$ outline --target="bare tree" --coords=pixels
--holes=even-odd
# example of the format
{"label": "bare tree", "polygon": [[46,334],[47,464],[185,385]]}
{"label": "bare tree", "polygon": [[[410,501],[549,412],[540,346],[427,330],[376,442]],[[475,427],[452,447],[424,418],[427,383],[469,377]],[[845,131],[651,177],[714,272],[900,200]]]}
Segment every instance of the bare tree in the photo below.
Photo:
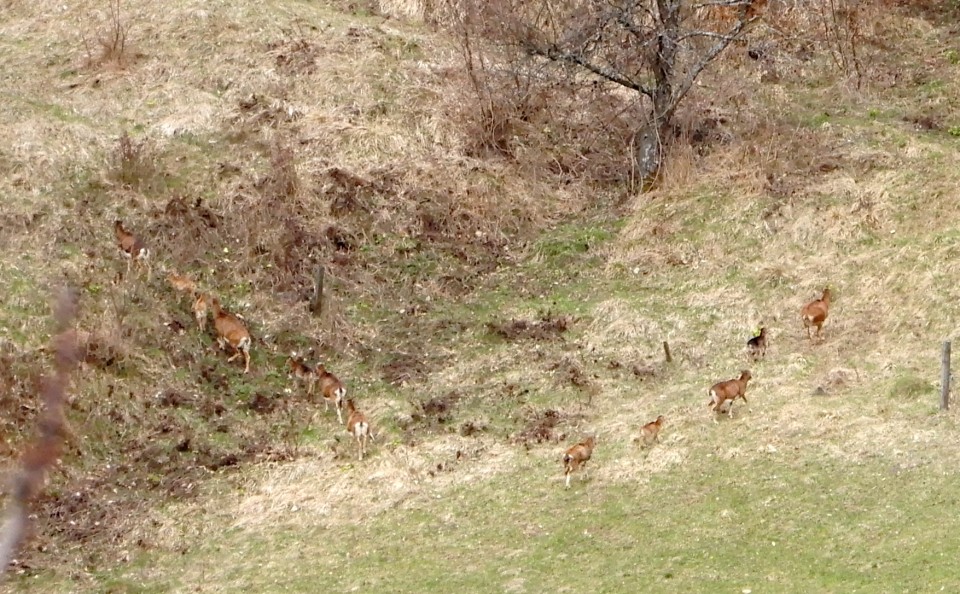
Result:
{"label": "bare tree", "polygon": [[465,0],[465,21],[468,29],[504,46],[513,48],[536,60],[563,66],[587,79],[608,81],[637,94],[643,106],[644,120],[637,123],[634,133],[633,152],[639,174],[646,180],[655,176],[662,165],[665,133],[678,107],[700,74],[731,44],[743,36],[757,19],[765,0]]}

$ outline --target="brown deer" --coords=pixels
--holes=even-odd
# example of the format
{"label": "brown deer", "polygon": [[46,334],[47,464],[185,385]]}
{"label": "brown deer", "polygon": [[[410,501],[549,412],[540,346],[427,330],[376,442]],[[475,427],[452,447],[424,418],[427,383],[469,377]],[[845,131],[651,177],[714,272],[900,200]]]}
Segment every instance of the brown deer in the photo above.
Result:
{"label": "brown deer", "polygon": [[[730,401],[727,409],[728,415],[732,420],[733,403],[738,398],[742,398],[746,404],[747,402],[745,395],[747,384],[752,377],[750,370],[743,370],[739,378],[721,382],[715,384],[710,388],[709,393],[711,399],[707,406],[714,412],[722,412],[725,402]],[[716,416],[713,421],[716,422]]]}
{"label": "brown deer", "polygon": [[308,397],[311,396],[315,385],[319,379],[316,373],[316,370],[297,358],[293,353],[288,359],[288,364],[290,372],[297,382],[306,384]]}
{"label": "brown deer", "polygon": [[370,424],[366,416],[356,408],[352,398],[346,401],[348,413],[347,431],[356,438],[358,449],[359,460],[362,460],[365,453],[368,438],[372,441],[374,438]]}
{"label": "brown deer", "polygon": [[231,362],[242,354],[245,364],[244,373],[248,373],[250,361],[249,352],[251,344],[251,336],[245,325],[238,317],[222,308],[217,297],[213,297],[210,301],[214,318],[214,327],[220,349],[228,345],[234,350],[234,354],[228,358],[227,363]]}
{"label": "brown deer", "polygon": [[318,363],[315,371],[321,394],[325,402],[325,410],[329,410],[330,403],[334,404],[337,414],[339,423],[343,424],[342,410],[346,393],[346,389],[342,382],[332,373],[326,370],[324,364]]}
{"label": "brown deer", "polygon": [[595,446],[596,440],[595,436],[591,436],[576,444],[568,449],[563,456],[564,470],[566,488],[570,487],[571,474],[585,465],[591,458]]}
{"label": "brown deer", "polygon": [[659,435],[665,420],[663,415],[659,415],[655,420],[644,425],[641,430],[641,437],[644,444],[648,444],[654,442],[654,441],[659,442]]}
{"label": "brown deer", "polygon": [[172,271],[167,273],[167,281],[175,291],[188,294],[195,297],[198,292],[197,286],[195,282],[187,276],[178,274]]}
{"label": "brown deer", "polygon": [[810,340],[813,341],[813,336],[811,336],[811,327],[816,327],[816,337],[820,338],[823,324],[827,318],[831,301],[831,293],[829,288],[825,288],[820,299],[812,301],[801,308],[801,314],[806,331]]}
{"label": "brown deer", "polygon": [[759,334],[751,338],[747,342],[748,351],[754,360],[765,357],[766,349],[768,344],[767,331],[765,327],[761,326]]}
{"label": "brown deer", "polygon": [[149,281],[152,273],[149,261],[150,252],[141,239],[136,236],[124,228],[122,221],[116,220],[114,224],[114,229],[117,242],[122,255],[127,259],[127,275],[131,270],[131,266],[135,264],[138,268],[142,266],[147,268],[148,276]]}

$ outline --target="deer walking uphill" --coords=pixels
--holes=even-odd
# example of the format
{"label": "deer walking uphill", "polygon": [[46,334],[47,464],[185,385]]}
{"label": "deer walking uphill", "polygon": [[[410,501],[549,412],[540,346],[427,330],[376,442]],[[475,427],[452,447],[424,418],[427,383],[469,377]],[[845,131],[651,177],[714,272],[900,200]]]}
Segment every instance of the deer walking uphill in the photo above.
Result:
{"label": "deer walking uphill", "polygon": [[208,313],[212,300],[211,296],[204,294],[200,294],[193,303],[192,310],[199,329],[201,333],[205,332]]}
{"label": "deer walking uphill", "polygon": [[585,465],[591,458],[595,446],[596,440],[595,436],[591,436],[569,448],[565,453],[563,457],[565,481],[566,488],[570,487],[571,474]]}
{"label": "deer walking uphill", "polygon": [[115,236],[121,253],[127,260],[127,273],[129,274],[133,265],[147,268],[148,280],[152,277],[152,272],[149,261],[150,252],[142,240],[135,235],[124,228],[122,221],[116,220],[114,224]]}
{"label": "deer walking uphill", "polygon": [[314,387],[319,379],[315,370],[305,363],[297,358],[292,354],[288,359],[288,364],[290,373],[298,383],[306,384],[308,397],[312,395]]}
{"label": "deer walking uphill", "polygon": [[[745,394],[748,382],[752,377],[750,370],[743,370],[739,378],[721,382],[715,384],[710,388],[709,393],[711,399],[708,405],[714,413],[723,411],[725,403],[729,402],[727,409],[728,415],[732,420],[733,404],[737,398],[741,398],[747,404],[747,400]],[[716,416],[713,421],[716,422]]]}
{"label": "deer walking uphill", "polygon": [[325,410],[329,410],[330,403],[333,403],[336,409],[339,423],[343,424],[342,410],[346,393],[346,389],[341,381],[335,375],[327,371],[323,363],[318,363],[315,371],[319,385],[321,394],[325,402]]}
{"label": "deer walking uphill", "polygon": [[231,362],[242,354],[244,358],[245,368],[243,373],[248,373],[250,364],[249,351],[251,344],[251,336],[245,325],[239,318],[223,309],[217,297],[208,298],[211,306],[214,318],[214,327],[220,349],[228,345],[234,350],[234,354],[228,358],[226,362]]}
{"label": "deer walking uphill", "polygon": [[823,324],[827,318],[829,311],[831,300],[831,293],[829,288],[825,288],[820,299],[812,301],[804,306],[801,310],[801,315],[809,338],[812,342],[813,338],[810,333],[812,327],[816,327],[816,337],[820,338]]}
{"label": "deer walking uphill", "polygon": [[358,447],[358,455],[360,461],[366,453],[367,439],[373,440],[374,438],[367,416],[356,408],[352,399],[348,399],[346,403],[349,414],[347,424],[347,431],[356,439]]}
{"label": "deer walking uphill", "polygon": [[747,343],[748,350],[751,356],[754,360],[764,358],[768,344],[767,331],[766,327],[761,327],[758,335],[749,339]]}
{"label": "deer walking uphill", "polygon": [[641,438],[644,444],[649,444],[655,442],[659,442],[659,435],[665,420],[663,415],[659,415],[657,419],[644,425],[641,430]]}

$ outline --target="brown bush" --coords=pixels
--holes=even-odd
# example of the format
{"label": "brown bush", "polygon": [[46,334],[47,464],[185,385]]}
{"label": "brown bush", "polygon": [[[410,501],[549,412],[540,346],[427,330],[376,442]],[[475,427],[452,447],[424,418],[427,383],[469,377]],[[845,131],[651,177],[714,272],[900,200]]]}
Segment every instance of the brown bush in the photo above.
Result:
{"label": "brown bush", "polygon": [[158,189],[157,184],[161,176],[161,170],[147,140],[134,140],[125,130],[118,139],[111,158],[111,168],[108,174],[109,178],[128,188],[144,191],[150,191]]}
{"label": "brown bush", "polygon": [[132,51],[129,42],[130,25],[121,17],[121,0],[109,0],[107,7],[108,12],[104,23],[100,24],[98,31],[92,35],[92,39],[85,35],[83,41],[86,53],[86,67],[95,67],[107,65],[119,68],[124,68],[138,57],[136,52]]}

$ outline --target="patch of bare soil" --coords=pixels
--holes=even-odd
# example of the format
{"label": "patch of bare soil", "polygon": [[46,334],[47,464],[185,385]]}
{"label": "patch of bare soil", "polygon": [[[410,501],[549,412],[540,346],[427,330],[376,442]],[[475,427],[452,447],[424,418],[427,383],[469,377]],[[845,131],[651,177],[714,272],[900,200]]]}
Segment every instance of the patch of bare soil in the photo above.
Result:
{"label": "patch of bare soil", "polygon": [[411,417],[412,421],[420,426],[435,427],[449,423],[453,418],[458,403],[461,399],[462,395],[454,390],[443,395],[414,402]]}
{"label": "patch of bare soil", "polygon": [[590,387],[592,382],[588,374],[580,362],[568,356],[565,356],[549,364],[546,369],[556,372],[559,382],[562,384],[568,383],[579,389],[586,389]]}
{"label": "patch of bare soil", "polygon": [[566,438],[566,433],[557,431],[558,426],[569,417],[565,414],[554,409],[547,409],[543,410],[532,410],[526,415],[524,427],[511,438],[512,442],[528,448],[541,443],[557,443]]}
{"label": "patch of bare soil", "polygon": [[429,373],[429,368],[425,359],[422,355],[411,353],[399,353],[389,357],[387,361],[382,365],[381,372],[383,379],[393,385],[398,386],[422,380]]}
{"label": "patch of bare soil", "polygon": [[575,323],[572,317],[564,315],[556,315],[551,312],[546,312],[537,320],[514,319],[504,322],[491,322],[487,324],[488,329],[493,333],[507,340],[535,340],[544,341],[557,340]]}

